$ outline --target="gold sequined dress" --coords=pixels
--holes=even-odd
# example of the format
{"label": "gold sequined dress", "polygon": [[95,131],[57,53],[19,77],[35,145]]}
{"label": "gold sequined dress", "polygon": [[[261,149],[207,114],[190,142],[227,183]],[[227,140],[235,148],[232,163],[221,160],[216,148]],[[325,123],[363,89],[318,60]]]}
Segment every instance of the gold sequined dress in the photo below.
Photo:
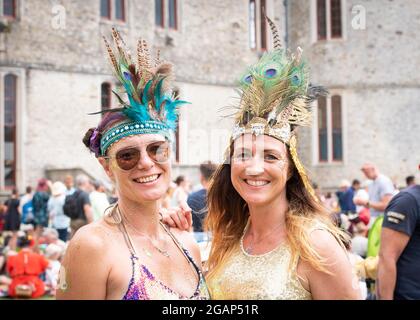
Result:
{"label": "gold sequined dress", "polygon": [[[311,300],[313,296],[301,284],[296,273],[296,267],[289,273],[289,264],[291,257],[290,249],[288,245],[283,243],[273,250],[261,255],[251,255],[246,252],[243,247],[243,235],[233,254],[223,267],[212,278],[208,283],[212,299],[221,300]],[[244,229],[244,235],[248,226]]]}

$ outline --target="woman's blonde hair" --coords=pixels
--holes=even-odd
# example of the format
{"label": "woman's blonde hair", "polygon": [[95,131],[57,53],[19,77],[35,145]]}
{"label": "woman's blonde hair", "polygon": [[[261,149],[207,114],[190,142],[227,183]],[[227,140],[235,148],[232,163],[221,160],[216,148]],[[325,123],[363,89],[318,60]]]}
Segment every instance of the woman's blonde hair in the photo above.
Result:
{"label": "woman's blonde hair", "polygon": [[[238,244],[248,220],[249,212],[247,204],[235,189],[231,181],[231,170],[230,161],[219,166],[213,177],[208,193],[208,202],[209,210],[205,225],[207,230],[212,233],[212,245],[207,265],[208,273],[206,278],[210,281],[224,267],[225,263],[231,256]],[[291,250],[291,259],[289,267],[290,272],[300,259],[307,262],[314,268],[325,273],[329,273],[324,260],[316,251],[310,239],[310,233],[318,223],[325,230],[329,231],[337,240],[344,249],[344,243],[348,240],[346,234],[334,224],[330,214],[313,197],[306,189],[302,180],[291,158],[288,150],[290,177],[286,184],[286,196],[289,203],[289,209],[286,216],[287,239]],[[233,148],[231,144],[230,149],[230,157],[232,157]]]}

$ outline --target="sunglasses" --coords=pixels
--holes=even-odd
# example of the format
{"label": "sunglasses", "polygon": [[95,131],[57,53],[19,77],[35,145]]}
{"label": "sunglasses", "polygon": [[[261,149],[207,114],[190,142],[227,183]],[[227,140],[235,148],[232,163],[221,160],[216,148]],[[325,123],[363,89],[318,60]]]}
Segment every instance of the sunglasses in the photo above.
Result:
{"label": "sunglasses", "polygon": [[[115,158],[117,164],[120,169],[128,171],[136,167],[141,159],[141,151],[137,148],[132,147],[120,150],[113,156],[106,156],[102,158],[109,159]],[[146,148],[146,152],[151,160],[156,163],[163,163],[168,161],[169,157],[169,144],[166,140],[153,143],[149,144]]]}

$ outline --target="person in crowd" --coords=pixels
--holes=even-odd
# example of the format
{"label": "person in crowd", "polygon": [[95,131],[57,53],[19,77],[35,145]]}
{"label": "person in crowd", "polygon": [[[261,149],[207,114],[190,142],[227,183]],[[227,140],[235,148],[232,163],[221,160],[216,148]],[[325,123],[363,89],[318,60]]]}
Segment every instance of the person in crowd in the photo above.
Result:
{"label": "person in crowd", "polygon": [[407,176],[406,179],[406,186],[409,187],[414,186],[416,185],[415,176],[411,175],[409,176]]}
{"label": "person in crowd", "polygon": [[52,226],[58,233],[60,240],[66,242],[68,237],[68,232],[70,225],[70,218],[65,215],[63,209],[64,204],[67,190],[66,186],[62,182],[58,181],[53,183],[51,191],[52,195],[49,200],[48,205],[48,210],[50,218],[52,222]]}
{"label": "person in crowd", "polygon": [[[74,235],[81,227],[94,221],[93,211],[90,200],[89,193],[91,189],[90,180],[85,174],[81,174],[76,177],[76,191],[66,197],[64,207],[63,205],[64,213],[68,216],[70,216],[71,220],[70,224],[71,228],[71,233],[70,238],[74,236]],[[66,214],[66,210],[71,212]]]}
{"label": "person in crowd", "polygon": [[74,186],[74,180],[72,175],[66,175],[64,179],[64,183],[66,187],[66,191],[65,193],[66,195],[70,195],[74,193],[76,190],[76,188]]}
{"label": "person in crowd", "polygon": [[21,220],[19,212],[19,195],[17,189],[13,189],[10,199],[6,200],[4,204],[6,208],[5,213],[5,218],[4,231],[8,231],[12,233],[12,236],[9,243],[10,250],[15,250],[17,243],[17,232],[20,230]]}
{"label": "person in crowd", "polygon": [[21,197],[19,207],[19,211],[21,214],[21,222],[24,224],[30,224],[34,225],[33,205],[32,202],[33,196],[32,187],[27,185],[26,189],[26,193]]}
{"label": "person in crowd", "polygon": [[106,209],[108,208],[110,204],[109,203],[108,198],[105,192],[105,188],[103,184],[99,181],[94,181],[93,184],[94,189],[89,195],[90,200],[93,213],[93,220],[96,221],[100,220],[104,214]]}
{"label": "person in crowd", "polygon": [[48,180],[42,177],[38,182],[35,194],[34,194],[32,202],[33,202],[33,209],[35,228],[35,242],[39,238],[45,228],[48,227],[49,221],[48,207],[48,203],[50,196],[50,189]]}
{"label": "person in crowd", "polygon": [[171,202],[171,207],[178,207],[180,206],[187,201],[188,195],[189,181],[185,178],[186,177],[182,175],[177,177],[175,181],[176,187],[172,195]]}
{"label": "person in crowd", "polygon": [[393,198],[385,210],[385,215],[382,227],[381,242],[379,257],[377,283],[377,295],[378,299],[391,300],[420,300],[420,274],[419,270],[420,262],[420,185],[414,185],[402,191]]}
{"label": "person in crowd", "polygon": [[369,200],[359,199],[356,200],[355,204],[363,206],[369,209],[370,213],[368,243],[368,249],[367,256],[377,256],[380,248],[380,237],[384,211],[395,193],[395,188],[390,178],[380,173],[376,165],[369,163],[365,163],[361,169],[365,176],[372,181],[369,186],[368,190],[369,196]]}
{"label": "person in crowd", "polygon": [[49,265],[45,273],[45,283],[46,287],[50,294],[50,295],[55,296],[56,290],[57,289],[59,272],[61,267],[61,263],[60,260],[63,254],[63,249],[59,245],[51,243],[47,247],[45,251],[45,257],[49,260]]}
{"label": "person in crowd", "polygon": [[48,260],[40,254],[33,252],[29,246],[31,242],[26,237],[22,237],[19,242],[19,246],[21,249],[18,254],[9,256],[7,260],[6,268],[11,280],[8,291],[10,296],[15,298],[18,297],[37,298],[45,294],[45,283],[40,279],[40,275],[45,272],[49,265]]}
{"label": "person in crowd", "polygon": [[203,222],[207,214],[208,209],[207,206],[207,191],[210,184],[210,180],[212,176],[216,170],[217,166],[209,161],[208,162],[202,163],[199,168],[200,170],[200,182],[203,187],[202,189],[192,193],[188,197],[187,202],[188,206],[192,209],[193,232],[203,232]]}

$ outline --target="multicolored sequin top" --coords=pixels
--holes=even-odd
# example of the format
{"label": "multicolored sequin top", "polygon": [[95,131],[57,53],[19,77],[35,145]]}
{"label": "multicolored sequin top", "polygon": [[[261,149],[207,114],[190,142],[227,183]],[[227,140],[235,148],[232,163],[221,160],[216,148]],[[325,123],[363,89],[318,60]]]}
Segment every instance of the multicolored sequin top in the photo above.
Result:
{"label": "multicolored sequin top", "polygon": [[286,244],[282,244],[273,250],[261,255],[251,255],[246,252],[243,247],[243,236],[238,244],[233,254],[230,258],[215,276],[207,283],[213,299],[220,300],[312,300],[312,295],[301,284],[297,276],[295,269],[289,272],[289,263],[291,258],[290,247]]}
{"label": "multicolored sequin top", "polygon": [[122,230],[127,242],[131,254],[132,268],[132,277],[131,277],[128,289],[123,298],[123,300],[203,300],[210,299],[210,295],[202,273],[190,254],[181,244],[169,230],[164,227],[165,231],[169,234],[177,246],[183,253],[186,258],[193,268],[197,273],[199,280],[194,294],[190,297],[184,296],[176,292],[155,277],[145,265],[140,263],[134,247],[124,226]]}

